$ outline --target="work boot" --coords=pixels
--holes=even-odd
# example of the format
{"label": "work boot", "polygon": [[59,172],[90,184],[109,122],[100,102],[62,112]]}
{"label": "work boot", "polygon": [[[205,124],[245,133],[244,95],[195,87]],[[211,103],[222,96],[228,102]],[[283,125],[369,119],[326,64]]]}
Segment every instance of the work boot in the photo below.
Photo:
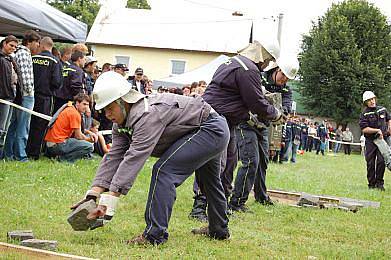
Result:
{"label": "work boot", "polygon": [[237,205],[230,203],[229,208],[230,209],[234,212],[248,213],[252,213],[252,212],[247,205],[243,204],[244,205]]}
{"label": "work boot", "polygon": [[189,215],[189,218],[192,218],[202,222],[208,222],[208,218],[206,213],[206,209],[207,205],[206,197],[202,195],[196,195],[195,197],[194,195],[194,200],[193,207]]}
{"label": "work boot", "polygon": [[267,206],[273,206],[274,204],[274,202],[268,197],[267,199],[263,200],[256,200],[256,202],[262,205]]}
{"label": "work boot", "polygon": [[210,234],[208,226],[206,226],[196,229],[192,229],[191,232],[195,235],[200,235],[207,236],[214,239],[221,240],[225,240],[230,238],[230,233],[227,231],[225,234],[218,236],[215,234],[214,235]]}
{"label": "work boot", "polygon": [[375,188],[381,191],[385,191],[384,185],[380,184],[376,184]]}
{"label": "work boot", "polygon": [[150,241],[145,238],[143,234],[139,235],[135,237],[130,240],[128,240],[127,239],[126,244],[131,245],[138,245],[147,246],[153,244]]}

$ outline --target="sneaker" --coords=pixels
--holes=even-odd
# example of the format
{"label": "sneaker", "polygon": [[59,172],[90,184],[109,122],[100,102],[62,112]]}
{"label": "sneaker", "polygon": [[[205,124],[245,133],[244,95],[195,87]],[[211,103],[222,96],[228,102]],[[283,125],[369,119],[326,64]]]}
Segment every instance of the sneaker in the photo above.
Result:
{"label": "sneaker", "polygon": [[143,234],[142,234],[140,235],[139,235],[135,237],[130,240],[126,241],[126,244],[131,245],[140,245],[144,246],[151,245],[151,242],[145,238]]}
{"label": "sneaker", "polygon": [[230,238],[230,233],[228,232],[221,236],[212,235],[209,233],[209,229],[208,226],[206,226],[196,229],[192,229],[191,232],[195,235],[200,235],[207,236],[214,239],[221,240],[225,240]]}
{"label": "sneaker", "polygon": [[192,233],[195,235],[200,235],[209,236],[209,230],[208,226],[205,226],[200,228],[194,229],[192,229],[191,232]]}

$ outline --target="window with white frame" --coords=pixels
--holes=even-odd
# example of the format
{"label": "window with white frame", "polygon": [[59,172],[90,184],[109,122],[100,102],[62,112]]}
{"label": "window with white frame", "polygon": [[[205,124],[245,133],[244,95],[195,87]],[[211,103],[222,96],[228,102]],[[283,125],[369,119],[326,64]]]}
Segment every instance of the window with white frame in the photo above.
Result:
{"label": "window with white frame", "polygon": [[172,75],[176,75],[181,74],[185,72],[186,61],[184,60],[173,60],[175,59],[171,60],[171,73]]}
{"label": "window with white frame", "polygon": [[115,64],[125,64],[129,69],[130,63],[129,65],[130,61],[130,57],[129,56],[117,55],[115,57]]}

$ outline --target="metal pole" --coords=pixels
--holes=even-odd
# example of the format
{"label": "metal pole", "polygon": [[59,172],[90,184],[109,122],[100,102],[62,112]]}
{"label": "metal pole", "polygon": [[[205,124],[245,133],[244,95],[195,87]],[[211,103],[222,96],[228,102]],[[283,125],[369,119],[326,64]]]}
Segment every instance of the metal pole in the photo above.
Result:
{"label": "metal pole", "polygon": [[283,17],[283,13],[280,13],[278,16],[278,27],[277,38],[280,45],[280,49],[281,47],[281,39],[282,29]]}

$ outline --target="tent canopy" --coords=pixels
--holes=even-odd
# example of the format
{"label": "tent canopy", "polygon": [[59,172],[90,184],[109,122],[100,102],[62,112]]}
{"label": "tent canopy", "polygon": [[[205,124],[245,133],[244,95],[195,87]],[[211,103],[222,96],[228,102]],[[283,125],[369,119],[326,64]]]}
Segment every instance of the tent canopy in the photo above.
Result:
{"label": "tent canopy", "polygon": [[49,36],[55,40],[67,42],[84,42],[87,34],[87,25],[60,11],[49,5],[38,0],[0,0],[0,34],[4,36],[10,34],[17,36],[23,36],[26,31],[31,29],[40,31],[40,35]]}
{"label": "tent canopy", "polygon": [[221,55],[216,58],[210,62],[198,68],[193,70],[176,76],[164,78],[158,80],[154,80],[153,83],[154,89],[160,86],[171,87],[181,87],[181,86],[202,80],[206,81],[207,84],[209,84],[214,74],[218,67],[229,59],[229,57],[225,55]]}

